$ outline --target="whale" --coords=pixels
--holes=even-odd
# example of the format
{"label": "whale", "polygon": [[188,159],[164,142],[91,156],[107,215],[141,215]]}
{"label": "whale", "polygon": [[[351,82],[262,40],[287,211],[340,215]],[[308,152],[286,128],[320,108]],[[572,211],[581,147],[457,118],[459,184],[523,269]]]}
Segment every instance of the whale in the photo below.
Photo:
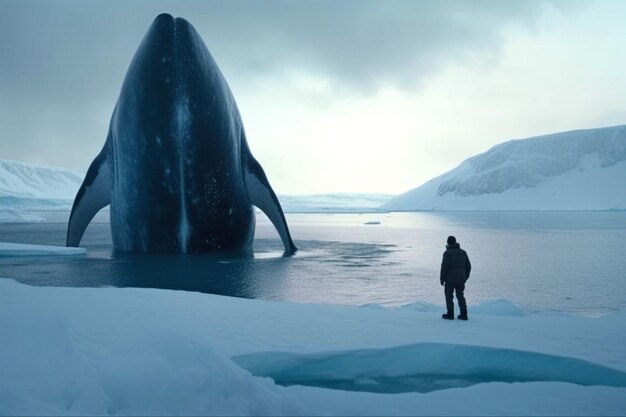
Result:
{"label": "whale", "polygon": [[85,230],[98,211],[109,205],[110,226],[114,250],[125,252],[160,253],[198,253],[220,251],[236,251],[251,253],[256,221],[255,206],[269,218],[282,240],[285,255],[294,254],[297,249],[291,237],[282,207],[263,169],[250,150],[238,108],[231,90],[217,64],[196,29],[183,18],[162,14],[153,21],[131,61],[111,117],[108,133],[104,145],[89,167],[83,182],[75,197],[67,227],[66,246],[79,246]]}

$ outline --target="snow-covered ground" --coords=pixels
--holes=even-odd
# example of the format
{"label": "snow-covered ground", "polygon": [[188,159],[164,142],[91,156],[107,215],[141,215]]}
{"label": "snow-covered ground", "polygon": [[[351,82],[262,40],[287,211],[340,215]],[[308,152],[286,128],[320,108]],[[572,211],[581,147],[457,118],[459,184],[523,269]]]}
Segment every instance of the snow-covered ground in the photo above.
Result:
{"label": "snow-covered ground", "polygon": [[467,159],[456,168],[428,182],[389,201],[381,208],[393,210],[626,210],[626,188],[623,184],[626,179],[626,126],[611,127],[567,132],[502,143],[479,155]]}
{"label": "snow-covered ground", "polygon": [[495,301],[469,308],[469,322],[441,320],[441,307],[418,303],[391,310],[377,306],[352,307],[249,300],[181,291],[147,289],[30,287],[8,279],[0,279],[0,414],[5,415],[125,415],[136,414],[159,415],[459,415],[623,415],[626,408],[626,311],[593,318],[551,313],[528,313],[507,301]]}

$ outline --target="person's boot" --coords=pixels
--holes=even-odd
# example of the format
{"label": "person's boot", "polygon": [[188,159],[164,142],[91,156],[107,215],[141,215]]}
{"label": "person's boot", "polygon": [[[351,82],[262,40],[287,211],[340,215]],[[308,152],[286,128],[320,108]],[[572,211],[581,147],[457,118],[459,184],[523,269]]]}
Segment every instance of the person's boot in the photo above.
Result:
{"label": "person's boot", "polygon": [[459,316],[457,317],[458,319],[467,321],[468,319],[467,310],[462,310]]}
{"label": "person's boot", "polygon": [[442,318],[448,320],[454,320],[454,315],[453,311],[448,311],[447,313],[443,314],[442,313]]}

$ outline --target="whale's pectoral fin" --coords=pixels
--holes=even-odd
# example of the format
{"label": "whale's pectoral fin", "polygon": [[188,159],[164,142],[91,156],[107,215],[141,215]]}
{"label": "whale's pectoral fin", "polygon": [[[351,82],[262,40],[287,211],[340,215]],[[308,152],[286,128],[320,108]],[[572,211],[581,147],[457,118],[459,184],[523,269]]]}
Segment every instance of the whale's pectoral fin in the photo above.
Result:
{"label": "whale's pectoral fin", "polygon": [[290,255],[296,252],[297,249],[292,240],[283,211],[277,197],[270,184],[261,166],[248,151],[244,158],[244,174],[245,184],[249,198],[253,204],[263,211],[271,221],[277,230],[282,240],[285,250],[285,254]]}
{"label": "whale's pectoral fin", "polygon": [[90,222],[97,212],[104,207],[110,204],[111,186],[111,171],[110,162],[107,156],[108,152],[106,146],[93,161],[88,170],[85,178],[78,192],[74,201],[68,225],[66,245],[68,246],[75,247],[79,245],[84,232]]}

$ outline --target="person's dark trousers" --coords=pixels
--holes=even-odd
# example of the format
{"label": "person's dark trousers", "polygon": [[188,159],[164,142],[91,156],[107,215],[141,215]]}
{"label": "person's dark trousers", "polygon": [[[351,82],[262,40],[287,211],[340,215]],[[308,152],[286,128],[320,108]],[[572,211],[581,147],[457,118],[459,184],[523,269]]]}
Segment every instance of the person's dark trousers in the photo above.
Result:
{"label": "person's dark trousers", "polygon": [[447,311],[448,315],[454,316],[454,309],[453,294],[455,291],[461,314],[467,315],[467,308],[466,301],[464,297],[464,291],[465,287],[464,283],[458,284],[450,283],[446,283],[444,288],[446,303]]}

